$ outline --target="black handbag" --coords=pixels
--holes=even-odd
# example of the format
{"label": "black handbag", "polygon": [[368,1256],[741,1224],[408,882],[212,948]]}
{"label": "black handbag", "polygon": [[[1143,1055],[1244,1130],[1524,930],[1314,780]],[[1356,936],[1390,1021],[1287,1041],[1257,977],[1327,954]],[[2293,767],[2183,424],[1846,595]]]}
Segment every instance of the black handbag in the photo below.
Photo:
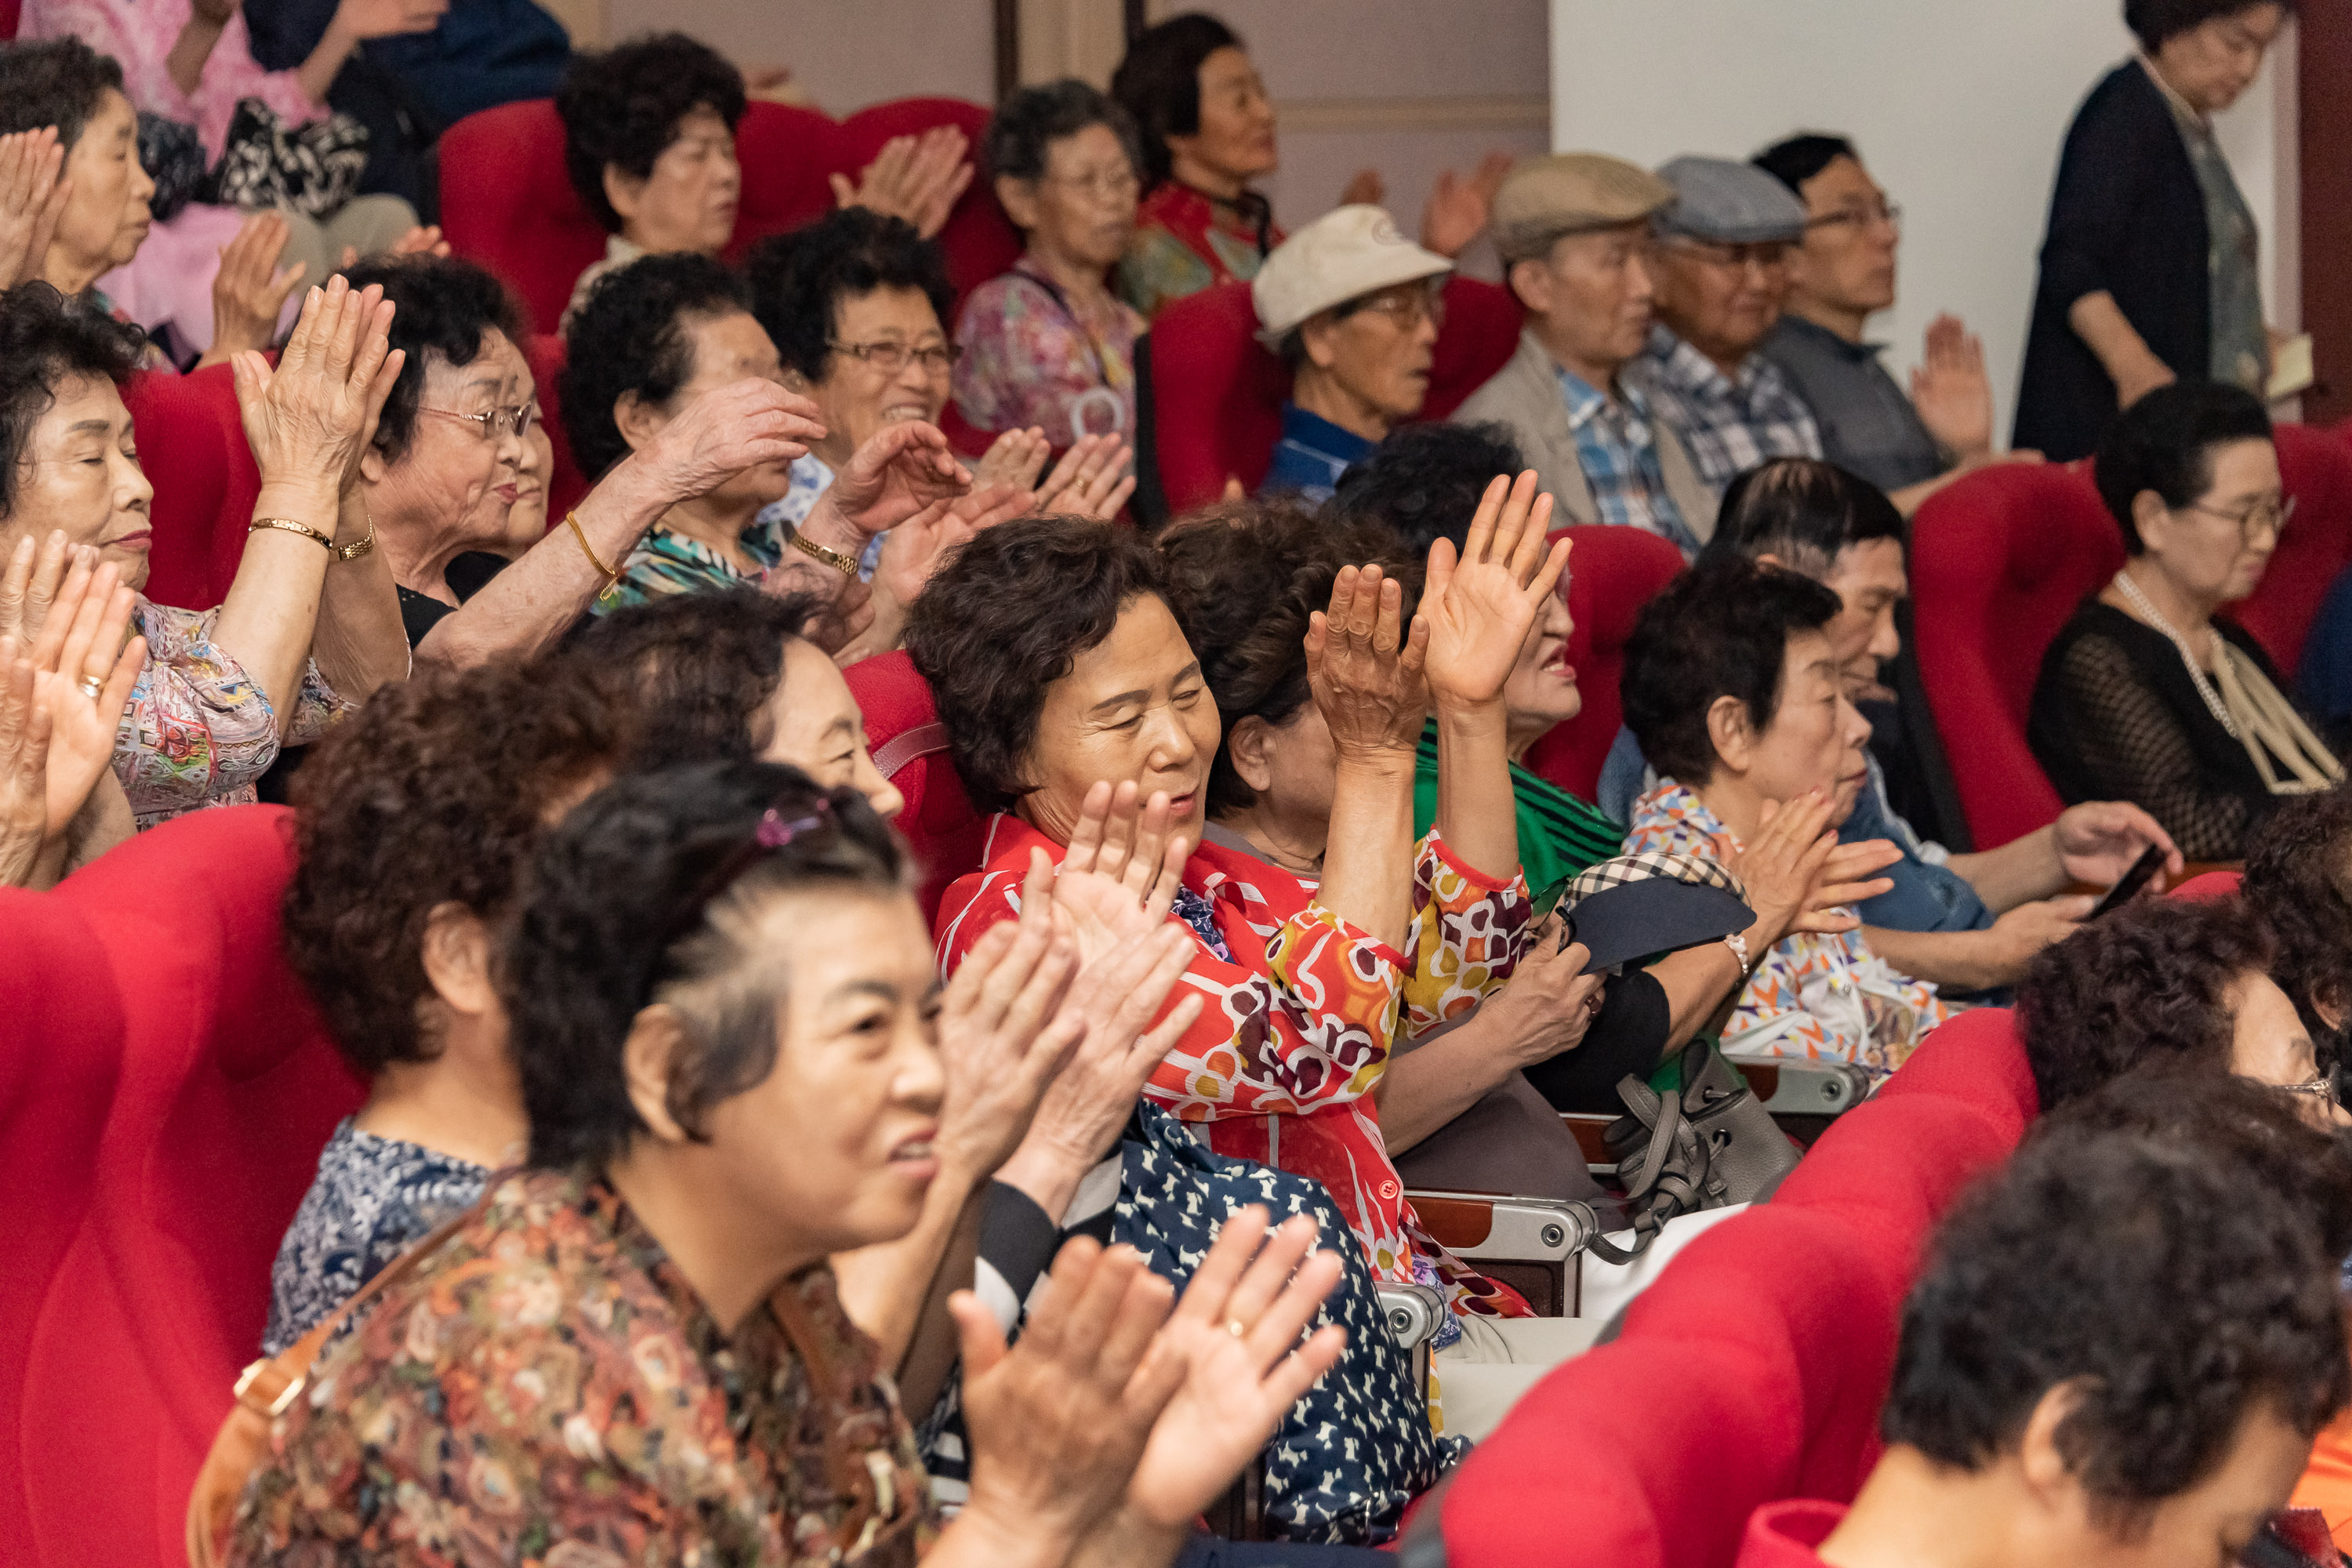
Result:
{"label": "black handbag", "polygon": [[191,125],[142,110],[138,116],[138,153],[142,167],[156,186],[150,201],[150,216],[158,223],[168,221],[200,195],[206,184],[206,159],[197,131]]}
{"label": "black handbag", "polygon": [[240,101],[228,131],[225,153],[212,174],[210,201],[251,211],[285,206],[311,217],[330,216],[356,195],[367,161],[369,132],[362,123],[339,113],[290,129],[262,100],[248,97]]}
{"label": "black handbag", "polygon": [[1777,1127],[1736,1067],[1706,1038],[1686,1047],[1678,1059],[1680,1091],[1664,1095],[1633,1074],[1621,1080],[1620,1094],[1630,1112],[1604,1131],[1605,1145],[1621,1159],[1615,1173],[1625,1192],[1635,1238],[1623,1248],[1598,1237],[1589,1246],[1594,1256],[1622,1265],[1643,1254],[1666,1222],[1680,1215],[1752,1201],[1769,1193],[1799,1162],[1801,1152]]}

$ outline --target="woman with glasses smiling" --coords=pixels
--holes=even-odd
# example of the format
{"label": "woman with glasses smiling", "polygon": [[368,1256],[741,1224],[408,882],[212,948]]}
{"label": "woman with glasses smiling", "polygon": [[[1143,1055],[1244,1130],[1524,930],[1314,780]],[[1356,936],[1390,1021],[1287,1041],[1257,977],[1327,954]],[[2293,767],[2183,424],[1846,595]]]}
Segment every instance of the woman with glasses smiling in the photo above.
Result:
{"label": "woman with glasses smiling", "polygon": [[2283,796],[2312,793],[2344,780],[2344,769],[2280,690],[2273,666],[2251,636],[2213,615],[2256,586],[2294,508],[2283,492],[2268,416],[2253,395],[2236,387],[2189,381],[2154,391],[2116,419],[2100,446],[2095,469],[2101,496],[2121,530],[2128,560],[2107,586],[2081,606],[2044,655],[2029,716],[2028,742],[2064,800],[2127,799],[2148,810],[2190,859],[2240,859],[2249,834]]}

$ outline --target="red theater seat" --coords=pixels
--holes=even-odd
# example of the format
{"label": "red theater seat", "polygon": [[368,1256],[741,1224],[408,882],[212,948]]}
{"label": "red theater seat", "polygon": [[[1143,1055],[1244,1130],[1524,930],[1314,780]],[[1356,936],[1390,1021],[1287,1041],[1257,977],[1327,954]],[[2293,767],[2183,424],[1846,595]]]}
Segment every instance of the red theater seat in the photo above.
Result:
{"label": "red theater seat", "polygon": [[1585,801],[1592,802],[1605,759],[1623,721],[1620,689],[1624,667],[1623,647],[1643,605],[1680,572],[1684,563],[1679,551],[1665,540],[1638,528],[1580,524],[1555,532],[1572,541],[1567,599],[1574,625],[1566,653],[1583,700],[1577,717],[1554,728],[1534,744],[1525,762],[1530,770]]}
{"label": "red theater seat", "polygon": [[2297,668],[2305,636],[2335,579],[2352,560],[2352,453],[2336,436],[2295,424],[2275,426],[2275,439],[2284,491],[2295,502],[2295,510],[2252,595],[2222,612],[2252,635],[2291,683]]}
{"label": "red theater seat", "polygon": [[112,975],[121,1043],[120,1080],[93,1163],[94,1199],[86,1226],[46,1283],[44,1305],[26,1348],[22,1405],[15,1408],[31,1550],[7,1548],[0,1555],[47,1568],[100,1563],[131,1568],[183,1564],[184,1503],[197,1468],[227,1410],[236,1372],[254,1357],[267,1311],[270,1263],[334,1123],[359,1105],[363,1092],[327,1040],[309,997],[279,958],[278,910],[291,863],[283,810],[258,806],[202,811],[141,836],[46,895],[15,895],[15,902],[38,901],[59,932],[89,931],[87,952]]}
{"label": "red theater seat", "polygon": [[[910,98],[874,105],[851,114],[840,123],[832,167],[854,179],[891,138],[919,134],[939,126],[951,124],[962,130],[971,144],[970,159],[977,164],[981,141],[992,111],[982,105],[951,98]],[[1024,250],[1024,242],[997,201],[985,172],[977,172],[937,237],[959,303],[972,289],[1009,269]],[[956,322],[951,319],[941,324],[952,333]]]}
{"label": "red theater seat", "polygon": [[[1278,358],[1256,342],[1257,322],[1248,284],[1219,284],[1164,306],[1147,335],[1149,435],[1160,493],[1171,517],[1218,500],[1230,476],[1253,493],[1265,478],[1280,429],[1282,405],[1289,393],[1289,376]],[[1515,300],[1496,285],[1454,277],[1446,283],[1447,319],[1436,342],[1423,418],[1443,420],[1510,358],[1518,339],[1521,313]]]}
{"label": "red theater seat", "polygon": [[862,711],[876,765],[905,796],[905,807],[894,825],[908,840],[920,867],[919,897],[926,921],[932,919],[947,887],[958,877],[981,867],[988,817],[973,806],[947,752],[947,737],[929,688],[904,651],[894,651],[852,664],[843,672]]}
{"label": "red theater seat", "polygon": [[2026,745],[2025,720],[2042,655],[2079,603],[2112,576],[2125,559],[2119,532],[2086,476],[2068,466],[2000,466],[1984,468],[1948,485],[1921,508],[1915,521],[1911,576],[1917,664],[1972,836],[1977,844],[2000,846],[2053,821],[2063,805]]}
{"label": "red theater seat", "polygon": [[1877,1456],[1876,1419],[1891,1371],[1901,1304],[1932,1227],[1969,1181],[2007,1156],[2037,1110],[2031,1078],[2006,1011],[1978,1009],[1941,1027],[1875,1098],[1838,1120],[1770,1201],[1696,1237],[1630,1306],[1619,1338],[1565,1364],[1539,1384],[1412,1520],[1407,1537],[1442,1529],[1450,1568],[1718,1568],[1733,1559],[1748,1516],[1761,1503],[1799,1496],[1849,1501]]}
{"label": "red theater seat", "polygon": [[816,109],[754,100],[738,130],[738,155],[742,173],[742,190],[734,236],[723,254],[736,264],[758,239],[807,224],[835,208],[828,174],[842,164],[839,124]]}
{"label": "red theater seat", "polygon": [[166,371],[134,375],[123,395],[133,422],[142,466],[155,488],[151,511],[153,540],[146,596],[154,603],[204,610],[220,605],[241,561],[246,531],[259,490],[259,476],[243,431],[229,366],[223,363],[183,377]]}

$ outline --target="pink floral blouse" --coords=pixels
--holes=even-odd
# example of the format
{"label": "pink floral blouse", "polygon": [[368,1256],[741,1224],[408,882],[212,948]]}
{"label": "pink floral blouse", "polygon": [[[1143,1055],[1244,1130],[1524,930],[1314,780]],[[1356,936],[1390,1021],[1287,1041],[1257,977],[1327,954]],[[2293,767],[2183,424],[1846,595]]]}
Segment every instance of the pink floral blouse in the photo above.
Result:
{"label": "pink floral blouse", "polygon": [[[141,598],[134,618],[150,651],[118,731],[113,765],[142,831],[198,807],[251,803],[257,798],[256,785],[281,749],[273,705],[230,653],[210,640],[219,610],[200,612],[154,605]],[[284,745],[306,745],[353,706],[330,689],[314,663],[306,661],[295,714]]]}
{"label": "pink floral blouse", "polygon": [[1105,310],[1071,297],[1024,256],[1010,271],[980,286],[967,300],[957,330],[963,353],[954,370],[953,387],[960,410],[975,427],[992,431],[1039,426],[1058,449],[1087,434],[1133,434],[1135,417],[1134,343],[1146,324],[1139,311],[1114,298]]}
{"label": "pink floral blouse", "polygon": [[[1858,931],[1837,934],[1793,933],[1757,958],[1750,980],[1720,1035],[1727,1052],[1851,1061],[1881,1077],[1899,1067],[1930,1030],[1956,1010],[1938,997],[1934,985],[1900,973],[1874,953]],[[1683,853],[1727,863],[1742,846],[1690,788],[1665,779],[1635,804],[1626,853]]]}
{"label": "pink floral blouse", "polygon": [[76,37],[121,63],[127,95],[136,109],[196,127],[209,160],[216,162],[225,151],[226,135],[240,99],[257,97],[291,126],[320,117],[326,107],[310,99],[293,70],[266,72],[253,58],[242,9],[233,15],[206,60],[194,92],[184,93],[167,68],[168,56],[193,14],[190,0],[25,0],[19,35],[26,39]]}

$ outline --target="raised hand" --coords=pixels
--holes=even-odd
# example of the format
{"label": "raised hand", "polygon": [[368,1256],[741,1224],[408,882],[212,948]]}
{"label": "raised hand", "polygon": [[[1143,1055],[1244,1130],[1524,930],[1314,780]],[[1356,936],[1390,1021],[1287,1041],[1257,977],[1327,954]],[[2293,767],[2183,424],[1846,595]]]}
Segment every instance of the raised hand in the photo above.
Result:
{"label": "raised hand", "polygon": [[70,179],[63,174],[65,152],[54,125],[0,136],[0,291],[39,276],[58,221],[70,197]]}
{"label": "raised hand", "polygon": [[1122,948],[1145,939],[1165,923],[1192,846],[1182,834],[1171,832],[1169,796],[1157,791],[1146,800],[1133,781],[1115,786],[1099,781],[1087,791],[1060,865],[1055,890],[1055,904],[1070,916],[1084,965],[1090,967]]}
{"label": "raised hand", "polygon": [[1001,482],[1024,490],[1033,490],[1051,452],[1051,443],[1040,427],[1002,431],[971,469],[971,478],[975,485]]}
{"label": "raised hand", "polygon": [[1484,231],[1490,215],[1492,201],[1512,164],[1511,155],[1499,152],[1489,153],[1468,179],[1460,178],[1450,169],[1442,173],[1426,204],[1422,221],[1423,247],[1448,258],[1456,257]]}
{"label": "raised hand", "polygon": [[70,571],[79,564],[85,573],[94,568],[95,552],[85,546],[71,546],[61,528],[38,541],[30,531],[19,539],[0,578],[0,636],[12,636],[28,655],[47,623],[52,607]]}
{"label": "raised hand", "polygon": [[[423,226],[413,227],[381,253],[387,258],[423,255],[446,258],[451,253],[451,248],[439,226]],[[356,247],[346,246],[340,256],[339,269],[349,269],[362,258]]]}
{"label": "raised hand", "polygon": [[315,485],[322,476],[331,476],[337,487],[358,458],[362,437],[404,362],[404,352],[390,350],[387,338],[394,308],[377,285],[354,292],[340,274],[311,291],[274,370],[260,353],[247,349],[231,362],[244,428],[266,489],[274,484]]}
{"label": "raised hand", "polygon": [[1018,922],[1002,922],[982,934],[946,987],[939,1022],[939,1044],[946,1079],[937,1145],[941,1161],[982,1182],[993,1173],[1022,1142],[1046,1087],[1087,1033],[1087,1016],[1063,1005],[1077,966],[1076,944],[1055,917],[1053,864],[1042,851],[1034,852]]}
{"label": "raised hand", "polygon": [[1883,839],[1853,845],[1839,845],[1831,820],[1835,802],[1818,788],[1793,801],[1765,803],[1756,837],[1733,858],[1729,868],[1741,879],[1759,921],[1750,932],[1750,961],[1760,962],[1765,949],[1793,931],[1829,934],[1855,929],[1861,923],[1847,906],[1891,889],[1890,880],[1865,881],[1859,879],[1900,858],[1900,852]]}
{"label": "raised hand", "polygon": [[0,634],[0,887],[28,887],[48,838],[47,768],[52,720],[36,695],[37,675],[31,660],[21,654],[21,644],[14,635]]}
{"label": "raised hand", "polygon": [[1364,168],[1352,174],[1341,190],[1339,205],[1381,205],[1386,195],[1384,178],[1376,168]]}
{"label": "raised hand", "polygon": [[1089,435],[1076,441],[1036,489],[1034,512],[1076,514],[1108,521],[1116,517],[1134,492],[1136,481],[1131,472],[1132,449],[1118,434]]}
{"label": "raised hand", "polygon": [[113,762],[120,721],[147,657],[145,639],[127,635],[137,604],[134,591],[120,584],[118,568],[110,562],[68,580],[49,622],[58,636],[44,635],[33,657],[37,698],[48,718],[46,775],[47,835],[53,839],[64,833]]}
{"label": "raised hand", "polygon": [[305,263],[280,269],[277,265],[291,236],[290,226],[278,211],[251,214],[230,242],[219,250],[220,265],[213,283],[214,338],[201,363],[220,363],[243,352],[266,350],[275,339],[283,306],[304,274]]}
{"label": "raised hand", "polygon": [[975,169],[965,157],[970,143],[960,127],[936,126],[919,136],[893,137],[862,172],[856,185],[839,173],[829,177],[838,206],[858,205],[909,222],[921,238],[932,238],[945,224],[954,205],[972,180]]}
{"label": "raised hand", "polygon": [[1083,1236],[1068,1242],[1056,1258],[1043,1298],[1029,1315],[1018,1343],[1008,1352],[994,1318],[971,1292],[959,1290],[949,1302],[961,1333],[963,1366],[962,1399],[972,1461],[970,1500],[952,1530],[1004,1541],[1003,1561],[1034,1561],[1041,1541],[1062,1551],[1122,1504],[1156,1422],[1188,1374],[1185,1358],[1157,1343],[1173,1293],[1129,1247],[1105,1249]]}
{"label": "raised hand", "polygon": [[886,425],[858,447],[817,502],[817,510],[855,533],[868,538],[898,526],[935,502],[963,496],[971,483],[942,433],[927,423],[906,421]]}
{"label": "raised hand", "polygon": [[984,484],[958,499],[937,500],[887,532],[875,575],[900,606],[909,605],[918,598],[946,552],[984,529],[1032,510],[1032,493],[1002,482]]}
{"label": "raised hand", "polygon": [[1992,397],[1980,340],[1968,332],[1960,319],[1947,313],[1935,318],[1926,331],[1924,362],[1911,374],[1911,396],[1921,422],[1940,445],[1964,464],[1982,461],[1991,447]]}
{"label": "raised hand", "polygon": [[651,475],[661,496],[673,504],[705,495],[747,469],[771,464],[787,464],[806,454],[809,445],[827,433],[814,403],[765,378],[748,377],[698,395],[631,459]]}
{"label": "raised hand", "polygon": [[1430,624],[1426,673],[1431,691],[1441,707],[1469,709],[1499,704],[1503,688],[1535,623],[1543,601],[1553,593],[1567,565],[1570,545],[1565,539],[1545,547],[1553,506],[1549,494],[1538,494],[1536,471],[1528,469],[1513,482],[1500,476],[1489,486],[1469,527],[1458,561],[1451,540],[1441,538],[1432,545],[1418,618]]}
{"label": "raised hand", "polygon": [[1402,626],[1402,587],[1376,564],[1344,567],[1335,581],[1328,611],[1313,612],[1305,642],[1310,690],[1339,755],[1345,758],[1415,750],[1427,716],[1429,699],[1423,667],[1433,633],[1426,616],[1415,615],[1408,630]]}
{"label": "raised hand", "polygon": [[1266,1211],[1254,1205],[1227,1219],[1153,1346],[1154,1355],[1181,1360],[1184,1380],[1155,1424],[1127,1492],[1128,1508],[1149,1522],[1171,1530],[1188,1525],[1258,1456],[1289,1409],[1343,1353],[1347,1331],[1331,1324],[1299,1341],[1342,1274],[1341,1260],[1328,1251],[1307,1256],[1318,1235],[1312,1219],[1296,1216],[1268,1236]]}

